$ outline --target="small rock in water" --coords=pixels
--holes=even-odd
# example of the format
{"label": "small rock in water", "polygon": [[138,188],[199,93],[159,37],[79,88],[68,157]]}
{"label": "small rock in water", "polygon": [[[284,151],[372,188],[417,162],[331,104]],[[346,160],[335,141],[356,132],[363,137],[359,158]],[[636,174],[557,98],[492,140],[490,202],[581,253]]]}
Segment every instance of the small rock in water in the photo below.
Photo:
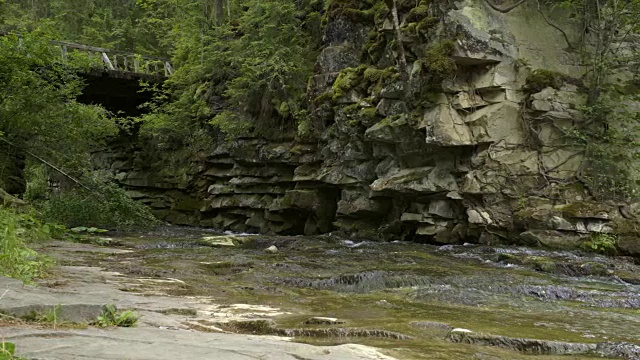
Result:
{"label": "small rock in water", "polygon": [[197,243],[204,246],[217,247],[224,247],[228,246],[231,247],[236,246],[233,236],[207,236],[201,238]]}
{"label": "small rock in water", "polygon": [[269,253],[274,254],[278,252],[278,248],[274,245],[273,245],[269,247],[264,250],[265,252]]}
{"label": "small rock in water", "polygon": [[341,324],[345,323],[345,322],[336,318],[324,317],[312,317],[305,321],[304,324],[311,324],[326,325]]}
{"label": "small rock in water", "polygon": [[472,331],[468,329],[460,328],[455,328],[451,330],[451,333],[472,333]]}

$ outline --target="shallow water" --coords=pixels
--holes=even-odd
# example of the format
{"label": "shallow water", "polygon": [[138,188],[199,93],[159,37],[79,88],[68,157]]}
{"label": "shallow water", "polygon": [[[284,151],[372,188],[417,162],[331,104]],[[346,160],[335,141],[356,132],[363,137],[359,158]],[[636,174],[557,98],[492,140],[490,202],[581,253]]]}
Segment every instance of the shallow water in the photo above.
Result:
{"label": "shallow water", "polygon": [[[193,229],[173,228],[119,239],[121,246],[135,251],[130,253],[105,255],[95,253],[67,262],[72,263],[90,262],[108,269],[138,276],[177,278],[186,282],[165,290],[168,294],[178,296],[202,296],[214,298],[217,303],[267,305],[286,313],[274,317],[277,329],[237,327],[231,329],[240,332],[294,334],[297,341],[326,345],[353,342],[380,347],[399,359],[587,359],[579,356],[534,356],[495,347],[451,343],[444,338],[450,328],[465,328],[477,332],[514,337],[587,343],[611,341],[640,344],[640,284],[640,267],[630,259],[605,257],[574,252],[551,252],[538,249],[516,248],[498,248],[474,245],[437,247],[424,244],[359,242],[329,236],[303,237],[243,236],[233,238],[238,246],[207,247],[199,239],[217,234]],[[305,320],[313,316],[332,317],[345,322],[337,325],[304,325]],[[273,255],[263,250],[274,244],[279,251]],[[412,339],[403,339],[391,334],[402,334]]]}

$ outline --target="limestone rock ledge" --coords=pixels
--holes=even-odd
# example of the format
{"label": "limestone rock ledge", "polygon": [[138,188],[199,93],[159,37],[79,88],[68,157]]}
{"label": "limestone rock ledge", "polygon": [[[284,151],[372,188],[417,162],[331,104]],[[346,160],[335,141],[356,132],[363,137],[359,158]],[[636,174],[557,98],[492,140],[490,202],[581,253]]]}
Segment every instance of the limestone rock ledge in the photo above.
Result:
{"label": "limestone rock ledge", "polygon": [[[526,4],[506,14],[495,12],[481,0],[464,0],[448,6],[433,4],[419,12],[405,4],[398,10],[410,77],[384,76],[384,70],[394,66],[398,55],[390,14],[379,14],[369,22],[348,17],[338,10],[328,18],[322,51],[308,93],[319,99],[311,108],[314,118],[328,126],[317,141],[306,143],[290,139],[241,138],[231,142],[222,141],[196,159],[187,157],[169,165],[164,159],[175,158],[176,149],[160,150],[141,143],[119,142],[96,154],[97,167],[108,169],[133,197],[149,205],[159,217],[177,224],[205,226],[244,232],[311,235],[338,231],[350,236],[390,240],[401,239],[450,244],[469,242],[496,244],[525,244],[564,248],[579,248],[599,234],[618,234],[620,251],[640,257],[637,206],[596,202],[577,178],[583,160],[583,149],[567,142],[562,132],[581,120],[578,109],[586,100],[575,84],[564,83],[533,90],[526,82],[533,70],[546,69],[578,76],[577,59],[565,50],[562,35],[549,27],[533,5]],[[347,69],[361,76],[361,83],[336,95],[331,92],[339,73]],[[439,61],[455,67],[453,76],[438,77],[431,62]],[[450,55],[438,59],[436,49],[451,48]],[[365,74],[380,74],[375,83]]]}

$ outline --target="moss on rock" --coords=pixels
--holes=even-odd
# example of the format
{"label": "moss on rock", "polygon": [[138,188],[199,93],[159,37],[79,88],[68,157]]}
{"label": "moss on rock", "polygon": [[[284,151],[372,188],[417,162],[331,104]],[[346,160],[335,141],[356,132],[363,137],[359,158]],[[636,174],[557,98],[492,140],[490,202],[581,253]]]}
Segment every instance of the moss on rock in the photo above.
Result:
{"label": "moss on rock", "polygon": [[564,83],[569,81],[570,77],[569,76],[556,71],[549,70],[545,69],[536,69],[527,77],[526,82],[526,86],[527,90],[531,93],[535,93],[540,91],[548,87],[551,87],[555,89],[560,89]]}
{"label": "moss on rock", "polygon": [[437,42],[428,48],[425,52],[424,56],[425,60],[424,64],[431,73],[442,75],[447,75],[454,74],[456,70],[456,65],[452,58],[450,57],[454,49],[454,42],[448,38]]}

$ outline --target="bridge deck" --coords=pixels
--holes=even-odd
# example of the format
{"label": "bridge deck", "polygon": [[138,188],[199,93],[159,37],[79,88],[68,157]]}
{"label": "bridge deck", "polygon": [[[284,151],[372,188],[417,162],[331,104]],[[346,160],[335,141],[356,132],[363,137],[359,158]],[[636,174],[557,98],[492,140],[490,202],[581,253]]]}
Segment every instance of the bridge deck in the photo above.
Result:
{"label": "bridge deck", "polygon": [[[99,71],[108,71],[112,77],[129,77],[133,74],[140,75],[137,77],[145,77],[144,75],[167,77],[173,74],[173,69],[169,59],[160,57],[142,55],[129,52],[120,51],[63,41],[53,41],[53,45],[60,48],[61,59],[64,61],[73,56],[79,56],[83,57],[90,62],[91,67]],[[15,33],[0,32],[0,36],[5,36],[10,35],[18,37],[20,42],[22,41],[22,35]]]}

